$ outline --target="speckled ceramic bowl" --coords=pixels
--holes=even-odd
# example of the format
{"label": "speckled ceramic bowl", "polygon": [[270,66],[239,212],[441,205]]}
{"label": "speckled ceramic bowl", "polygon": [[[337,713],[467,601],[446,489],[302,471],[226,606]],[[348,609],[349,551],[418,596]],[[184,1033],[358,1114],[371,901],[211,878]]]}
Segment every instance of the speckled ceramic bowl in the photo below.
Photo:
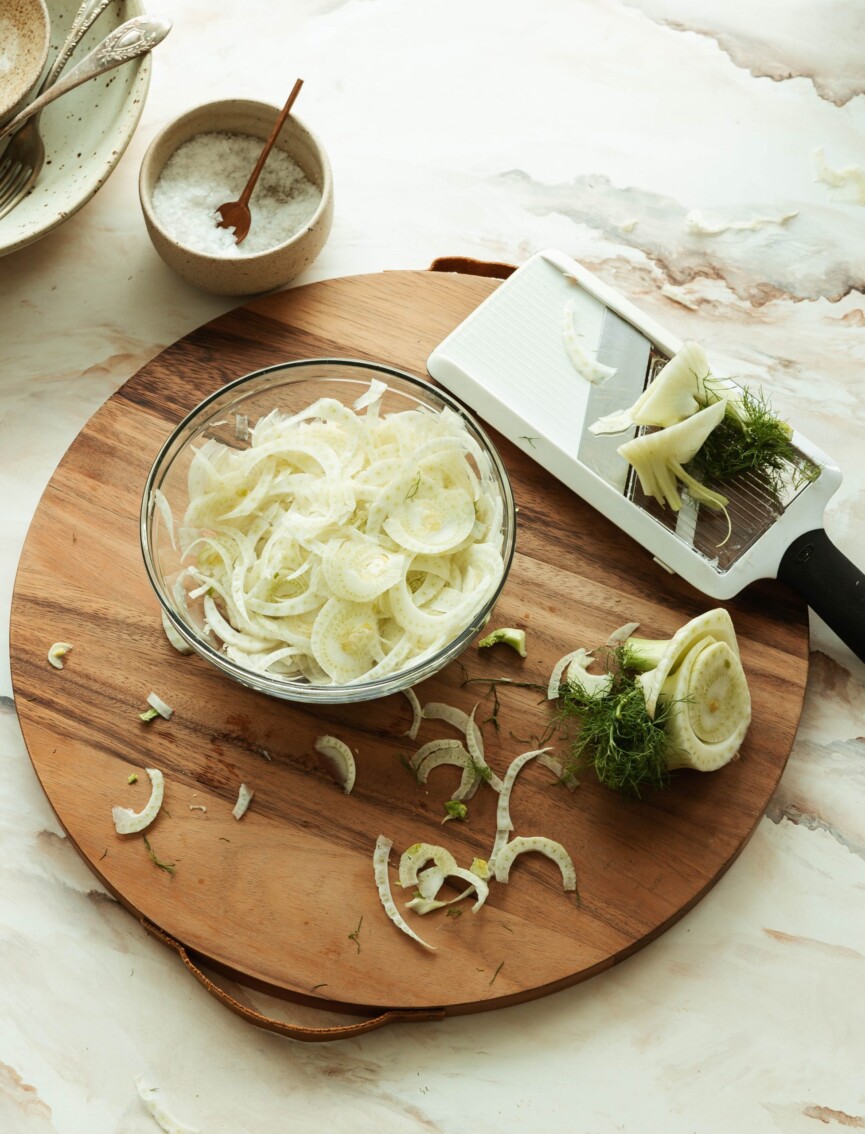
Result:
{"label": "speckled ceramic bowl", "polygon": [[221,254],[199,251],[181,244],[156,215],[153,202],[154,189],[167,162],[179,147],[197,135],[205,133],[223,133],[247,135],[266,141],[279,113],[279,108],[261,102],[233,99],[203,105],[190,110],[164,128],[152,142],[143,160],[139,180],[139,194],[148,232],[155,248],[164,261],[183,279],[206,291],[219,294],[244,295],[267,291],[288,283],[306,269],[320,253],[330,232],[333,216],[333,195],[331,167],[325,151],[313,134],[292,115],[287,119],[275,146],[290,156],[321,192],[321,200],[315,212],[306,224],[288,238],[265,251],[251,254],[240,251]]}
{"label": "speckled ceramic bowl", "polygon": [[49,14],[44,0],[2,0],[0,7],[0,124],[6,122],[23,107],[28,96],[40,78],[48,53],[50,33]]}
{"label": "speckled ceramic bowl", "polygon": [[[131,61],[75,89],[47,106],[40,116],[40,128],[48,158],[32,191],[11,211],[0,219],[0,257],[37,241],[61,225],[93,197],[115,169],[134,134],[146,102],[152,66],[149,53]],[[145,11],[143,0],[114,0],[93,24],[76,49],[71,63],[75,63],[91,50],[115,27]],[[47,0],[51,29],[51,54],[60,49],[82,0]],[[5,14],[9,0],[0,0],[0,12]]]}

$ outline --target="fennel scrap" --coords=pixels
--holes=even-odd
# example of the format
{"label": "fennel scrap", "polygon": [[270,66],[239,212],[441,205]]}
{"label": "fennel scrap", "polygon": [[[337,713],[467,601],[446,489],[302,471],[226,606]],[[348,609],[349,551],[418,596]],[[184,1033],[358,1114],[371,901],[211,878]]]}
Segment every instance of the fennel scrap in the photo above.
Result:
{"label": "fennel scrap", "polygon": [[509,627],[503,627],[487,635],[477,643],[479,649],[488,648],[500,643],[508,645],[517,652],[524,659],[527,655],[525,630]]}

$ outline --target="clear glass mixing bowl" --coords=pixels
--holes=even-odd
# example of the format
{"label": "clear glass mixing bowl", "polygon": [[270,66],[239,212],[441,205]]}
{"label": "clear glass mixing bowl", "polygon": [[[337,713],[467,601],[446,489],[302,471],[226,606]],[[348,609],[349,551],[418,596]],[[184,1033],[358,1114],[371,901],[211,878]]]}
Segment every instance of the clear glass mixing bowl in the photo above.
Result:
{"label": "clear glass mixing bowl", "polygon": [[[383,697],[425,680],[459,655],[486,623],[506,581],[514,553],[516,516],[508,475],[490,439],[469,413],[445,392],[409,374],[386,366],[349,359],[312,359],[276,365],[241,377],[207,398],[180,423],[157,456],[145,485],[141,510],[141,543],[148,576],[170,624],[198,655],[241,684],[282,699],[313,704],[349,703]],[[446,406],[460,417],[484,457],[486,489],[500,498],[502,574],[489,598],[466,618],[463,627],[435,653],[384,676],[342,684],[313,682],[255,669],[227,656],[221,639],[208,627],[201,600],[194,599],[195,581],[189,577],[190,556],[184,557],[182,546],[188,546],[191,533],[181,531],[189,500],[189,469],[196,451],[210,438],[234,449],[249,448],[248,432],[257,421],[275,409],[285,414],[299,413],[321,397],[334,398],[349,407],[368,390],[373,379],[386,383],[379,412],[383,415],[421,407],[439,414]]]}

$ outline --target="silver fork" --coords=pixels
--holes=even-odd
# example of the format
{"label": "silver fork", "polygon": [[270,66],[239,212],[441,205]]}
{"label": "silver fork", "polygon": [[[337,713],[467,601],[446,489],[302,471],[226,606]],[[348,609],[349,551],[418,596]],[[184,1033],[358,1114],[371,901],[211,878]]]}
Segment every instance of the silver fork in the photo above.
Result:
{"label": "silver fork", "polygon": [[0,139],[12,135],[0,160],[0,219],[17,206],[34,184],[44,164],[45,151],[38,125],[39,116],[46,105],[83,83],[150,50],[163,39],[170,29],[170,22],[145,16],[130,19],[111,32],[61,80],[57,76],[81,38],[111,0],[87,0],[77,15],[66,41],[35,99],[0,130]]}

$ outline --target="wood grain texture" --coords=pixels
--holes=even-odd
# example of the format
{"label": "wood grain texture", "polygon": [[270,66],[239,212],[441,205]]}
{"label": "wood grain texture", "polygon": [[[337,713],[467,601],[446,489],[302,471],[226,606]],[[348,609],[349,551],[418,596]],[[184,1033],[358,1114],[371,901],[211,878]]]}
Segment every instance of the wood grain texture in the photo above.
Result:
{"label": "wood grain texture", "polygon": [[[131,911],[158,926],[206,961],[271,992],[357,1012],[387,1008],[474,1011],[541,996],[601,971],[658,935],[703,896],[738,854],[763,813],[789,755],[801,708],[807,671],[807,609],[777,583],[759,584],[730,604],[753,696],[754,720],[739,760],[715,774],[679,773],[668,790],[630,804],[586,778],[574,795],[554,783],[549,772],[531,762],[521,773],[511,802],[517,834],[545,834],[566,844],[576,863],[582,905],[564,896],[556,867],[535,855],[520,859],[480,913],[415,919],[418,930],[439,949],[428,954],[394,929],[379,904],[372,876],[372,850],[380,832],[393,839],[395,854],[418,840],[446,843],[462,864],[489,854],[495,829],[495,794],[482,788],[470,805],[470,822],[439,825],[458,773],[442,767],[421,787],[401,763],[412,713],[404,696],[340,708],[301,709],[239,687],[196,657],[180,657],[165,640],[141,558],[138,530],[140,496],[150,464],[177,421],[216,388],[250,370],[294,358],[337,356],[378,360],[423,376],[430,350],[497,285],[493,280],[449,274],[398,272],[324,282],[259,299],[193,332],[149,363],[95,414],[62,460],[39,505],[22,556],[13,599],[11,647],[15,699],[33,766],[62,824],[92,870]],[[512,481],[519,511],[516,560],[491,625],[524,625],[530,645],[526,660],[507,650],[468,650],[461,661],[470,675],[545,681],[555,659],[575,646],[601,643],[618,624],[637,619],[645,636],[665,637],[713,602],[657,567],[646,553],[502,438],[493,433]],[[511,688],[500,691],[499,731],[485,724],[487,758],[499,773],[546,728],[550,710],[533,689]],[[165,808],[147,833],[155,854],[176,867],[172,875],[153,866],[139,836],[122,839],[113,832],[111,805],[141,806],[149,793],[146,765],[165,771]],[[491,706],[484,684],[463,686],[463,669],[457,662],[418,689],[422,700],[444,700],[489,717]],[[358,752],[358,786],[346,798],[312,749],[323,731],[339,735]],[[137,717],[152,689],[175,707],[174,718],[145,725]],[[241,780],[255,789],[253,806],[240,823],[230,815]],[[49,667],[45,653],[56,639],[75,645],[62,673]],[[417,744],[450,731],[425,721]]]}

